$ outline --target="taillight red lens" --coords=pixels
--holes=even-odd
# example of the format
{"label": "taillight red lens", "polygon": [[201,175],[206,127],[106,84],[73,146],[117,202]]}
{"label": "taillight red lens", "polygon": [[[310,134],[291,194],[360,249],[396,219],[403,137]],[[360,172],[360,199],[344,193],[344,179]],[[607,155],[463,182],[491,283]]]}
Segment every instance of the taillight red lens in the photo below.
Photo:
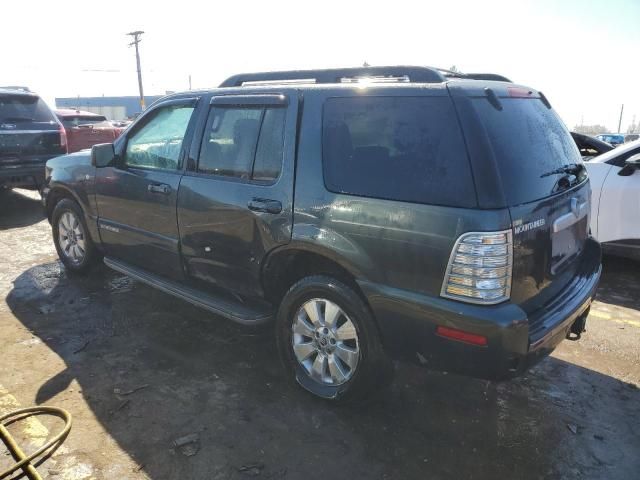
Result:
{"label": "taillight red lens", "polygon": [[441,326],[438,326],[436,330],[437,335],[447,338],[478,346],[487,346],[487,338],[484,336],[470,333],[459,330]]}
{"label": "taillight red lens", "polygon": [[65,153],[68,153],[68,147],[67,136],[66,131],[62,125],[61,124],[59,128],[60,136],[60,144],[63,149],[64,149]]}

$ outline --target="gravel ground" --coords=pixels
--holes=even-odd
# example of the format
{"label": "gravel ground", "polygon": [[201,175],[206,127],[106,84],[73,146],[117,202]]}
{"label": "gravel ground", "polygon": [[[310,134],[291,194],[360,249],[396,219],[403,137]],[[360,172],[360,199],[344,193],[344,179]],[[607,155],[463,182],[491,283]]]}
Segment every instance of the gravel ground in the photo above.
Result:
{"label": "gravel ground", "polygon": [[[44,478],[59,480],[82,479],[387,479],[638,479],[640,463],[640,264],[607,258],[598,298],[591,310],[586,333],[579,342],[564,342],[551,356],[521,378],[500,384],[429,371],[407,364],[396,364],[396,379],[391,388],[366,405],[337,408],[316,400],[286,381],[278,362],[272,333],[246,330],[100,266],[88,277],[68,276],[57,260],[47,221],[42,216],[37,194],[21,191],[0,194],[0,413],[22,406],[46,404],[67,408],[74,416],[73,431],[63,446],[38,469]],[[38,447],[60,424],[45,417],[10,426],[27,451]],[[0,471],[12,464],[9,455],[0,454]]]}

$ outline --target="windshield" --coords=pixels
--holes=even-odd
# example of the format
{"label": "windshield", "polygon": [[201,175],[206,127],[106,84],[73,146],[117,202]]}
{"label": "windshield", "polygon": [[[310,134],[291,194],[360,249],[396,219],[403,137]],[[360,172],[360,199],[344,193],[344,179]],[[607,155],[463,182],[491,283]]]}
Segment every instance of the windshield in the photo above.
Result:
{"label": "windshield", "polygon": [[0,123],[8,123],[13,124],[33,122],[56,122],[52,113],[45,103],[38,96],[30,95],[0,95]]}
{"label": "windshield", "polygon": [[496,108],[485,98],[474,98],[474,106],[487,132],[497,163],[505,195],[509,205],[516,205],[541,199],[558,192],[563,183],[560,179],[575,173],[578,181],[584,180],[586,176],[584,167],[567,171],[566,167],[572,165],[582,165],[581,155],[570,134],[558,116],[539,99],[507,98],[500,98],[502,110]]}

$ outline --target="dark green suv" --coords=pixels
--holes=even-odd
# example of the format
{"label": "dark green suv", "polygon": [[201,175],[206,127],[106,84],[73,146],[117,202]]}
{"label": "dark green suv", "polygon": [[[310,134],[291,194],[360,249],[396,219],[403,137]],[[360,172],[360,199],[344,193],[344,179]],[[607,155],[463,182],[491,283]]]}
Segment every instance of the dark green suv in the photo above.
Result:
{"label": "dark green suv", "polygon": [[543,94],[494,74],[463,74],[422,67],[370,67],[357,69],[277,72],[233,76],[216,89],[173,94],[154,103],[115,143],[48,161],[45,202],[59,256],[69,270],[84,272],[101,256],[109,267],[242,324],[253,325],[274,321],[279,350],[291,377],[312,394],[335,401],[360,398],[390,378],[390,357],[412,360],[426,366],[486,378],[514,376],[551,351],[563,338],[580,338],[600,274],[600,246],[589,236],[590,186],[573,139]]}

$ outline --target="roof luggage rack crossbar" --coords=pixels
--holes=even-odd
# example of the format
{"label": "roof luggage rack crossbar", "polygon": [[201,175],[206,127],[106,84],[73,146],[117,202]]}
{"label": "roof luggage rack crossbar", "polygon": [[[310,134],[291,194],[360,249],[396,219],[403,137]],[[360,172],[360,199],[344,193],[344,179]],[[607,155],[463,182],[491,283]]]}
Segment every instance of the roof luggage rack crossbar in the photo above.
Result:
{"label": "roof luggage rack crossbar", "polygon": [[396,79],[401,82],[424,83],[440,83],[446,81],[445,77],[438,69],[430,67],[404,66],[382,66],[378,67],[367,67],[332,69],[279,71],[269,72],[240,74],[229,77],[219,87],[237,87],[247,84],[266,84],[287,83],[291,84],[302,83],[331,84],[341,83],[346,80],[371,77],[389,80]]}

